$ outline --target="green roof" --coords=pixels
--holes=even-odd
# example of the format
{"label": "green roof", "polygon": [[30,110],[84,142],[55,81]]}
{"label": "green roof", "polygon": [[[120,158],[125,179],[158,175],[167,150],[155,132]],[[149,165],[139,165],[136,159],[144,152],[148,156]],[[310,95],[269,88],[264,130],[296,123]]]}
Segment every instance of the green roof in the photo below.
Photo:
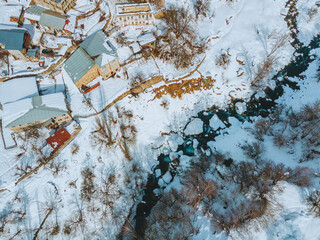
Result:
{"label": "green roof", "polygon": [[12,127],[16,126],[29,124],[43,121],[67,113],[67,111],[65,110],[52,107],[47,107],[46,105],[42,105],[42,97],[40,96],[34,96],[36,97],[32,97],[32,105],[33,107],[20,117],[18,118],[6,125],[6,127]]}
{"label": "green roof", "polygon": [[26,14],[27,13],[34,15],[40,16],[42,12],[44,12],[46,9],[42,7],[36,5],[32,5],[26,10]]}
{"label": "green roof", "polygon": [[95,57],[103,53],[105,53],[109,55],[114,55],[116,54],[116,50],[112,44],[108,41],[107,37],[103,31],[99,30],[85,39],[80,45],[91,57]]}
{"label": "green roof", "polygon": [[64,67],[67,72],[71,78],[74,82],[75,83],[83,77],[95,64],[94,62],[86,52],[80,47],[70,56],[70,57],[65,63]]}
{"label": "green roof", "polygon": [[22,116],[13,121],[7,125],[5,126],[11,128],[12,127],[16,126],[29,124],[43,121],[61,115],[65,113],[67,113],[67,111],[62,110],[54,108],[49,108],[45,106],[41,106],[36,108],[31,109],[26,113]]}
{"label": "green roof", "polygon": [[45,11],[41,13],[39,24],[42,25],[55,29],[62,30],[65,25],[65,24],[67,17],[56,12],[49,10],[45,10]]}

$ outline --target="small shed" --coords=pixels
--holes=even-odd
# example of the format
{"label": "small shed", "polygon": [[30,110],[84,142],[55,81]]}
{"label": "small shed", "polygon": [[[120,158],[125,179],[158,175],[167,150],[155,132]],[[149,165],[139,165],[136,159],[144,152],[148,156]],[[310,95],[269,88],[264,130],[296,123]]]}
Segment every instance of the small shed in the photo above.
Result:
{"label": "small shed", "polygon": [[61,146],[72,136],[70,134],[65,128],[61,127],[53,136],[51,136],[48,138],[46,140],[54,150],[58,149]]}
{"label": "small shed", "polygon": [[59,14],[59,13],[50,10],[46,10],[42,12],[40,16],[39,24],[50,28],[54,30],[54,29],[62,31],[66,23],[67,16]]}
{"label": "small shed", "polygon": [[154,47],[156,42],[156,39],[154,35],[150,32],[148,33],[146,33],[142,35],[138,36],[138,40],[139,44],[143,47]]}

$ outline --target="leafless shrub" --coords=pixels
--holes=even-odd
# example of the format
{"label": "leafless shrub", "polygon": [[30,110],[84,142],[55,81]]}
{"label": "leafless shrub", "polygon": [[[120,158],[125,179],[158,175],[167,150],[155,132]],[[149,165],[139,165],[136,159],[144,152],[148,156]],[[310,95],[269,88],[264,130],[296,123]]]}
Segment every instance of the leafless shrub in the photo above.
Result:
{"label": "leafless shrub", "polygon": [[307,202],[310,207],[310,211],[316,215],[318,217],[320,217],[320,191],[316,190],[315,189],[307,198]]}
{"label": "leafless shrub", "polygon": [[271,73],[275,64],[276,64],[277,60],[275,57],[271,56],[269,57],[267,57],[266,60],[261,63],[257,65],[257,70],[251,84],[252,84],[253,87],[260,87],[269,76]]}
{"label": "leafless shrub", "polygon": [[172,189],[169,193],[164,193],[160,200],[154,208],[149,217],[148,225],[146,226],[145,239],[155,240],[158,239],[187,239],[193,234],[199,230],[193,225],[194,215],[193,217],[194,210],[191,208],[183,204],[182,196],[179,192],[174,189]]}
{"label": "leafless shrub", "polygon": [[63,233],[66,235],[70,235],[72,231],[72,229],[70,225],[66,223],[64,226]]}
{"label": "leafless shrub", "polygon": [[79,151],[79,145],[75,143],[73,143],[73,145],[71,147],[71,151],[72,155],[74,155],[78,153]]}
{"label": "leafless shrub", "polygon": [[50,236],[56,236],[60,231],[60,225],[57,224],[55,225],[54,226],[51,232],[50,231]]}
{"label": "leafless shrub", "polygon": [[258,140],[263,141],[264,134],[265,135],[266,135],[270,128],[270,126],[269,122],[265,119],[258,119],[255,123],[253,128],[252,131],[253,134]]}
{"label": "leafless shrub", "polygon": [[306,167],[301,167],[297,166],[294,170],[289,169],[289,174],[286,179],[287,181],[302,187],[305,187],[310,186],[311,183],[312,173],[310,169]]}
{"label": "leafless shrub", "polygon": [[167,32],[162,36],[158,36],[158,42],[156,51],[158,52],[158,56],[165,61],[170,62],[174,64],[176,68],[185,68],[192,64],[195,55],[199,54],[205,51],[206,47],[205,41],[199,44],[194,44],[196,37],[195,30],[190,23],[194,20],[188,9],[171,5],[167,10],[164,15],[163,19],[166,24],[167,28]]}
{"label": "leafless shrub", "polygon": [[227,53],[223,53],[217,57],[215,62],[216,66],[222,67],[223,69],[227,69],[227,68],[229,65],[231,61],[230,59],[230,55],[227,54]]}
{"label": "leafless shrub", "polygon": [[251,143],[246,143],[240,146],[246,156],[254,160],[258,160],[261,156],[261,154],[265,151],[264,148],[264,147],[261,142],[255,142]]}
{"label": "leafless shrub", "polygon": [[263,87],[264,82],[265,82],[273,70],[278,61],[277,57],[275,55],[276,52],[280,49],[287,43],[289,39],[289,35],[287,34],[274,33],[273,35],[268,37],[271,38],[271,37],[275,38],[275,44],[274,44],[263,62],[257,65],[257,69],[255,74],[251,83],[253,88],[259,88]]}
{"label": "leafless shrub", "polygon": [[195,33],[191,23],[193,20],[192,16],[189,12],[189,10],[185,8],[172,5],[171,5],[167,10],[164,15],[163,21],[164,20],[168,27],[168,31],[174,33],[178,39],[181,38],[186,38],[192,40],[195,38]]}
{"label": "leafless shrub", "polygon": [[66,169],[66,165],[65,161],[63,161],[59,159],[55,159],[55,161],[52,161],[50,164],[50,168],[54,176],[56,176],[62,171],[65,169]]}
{"label": "leafless shrub", "polygon": [[90,202],[93,197],[94,197],[93,195],[96,191],[96,187],[93,181],[95,177],[95,176],[91,169],[87,168],[81,172],[83,179],[83,180],[81,188],[81,198],[88,202]]}
{"label": "leafless shrub", "polygon": [[222,53],[221,55],[217,57],[215,63],[216,65],[225,69],[228,67],[231,61],[230,59],[230,55],[229,55],[226,53]]}
{"label": "leafless shrub", "polygon": [[159,105],[161,106],[165,109],[168,109],[169,102],[165,99],[161,101],[163,102]]}
{"label": "leafless shrub", "polygon": [[194,5],[196,12],[197,16],[196,16],[198,19],[198,15],[202,15],[206,17],[207,15],[207,13],[210,9],[210,1],[208,0],[197,0]]}
{"label": "leafless shrub", "polygon": [[126,39],[124,32],[119,32],[116,36],[115,38],[116,42],[120,45],[125,45],[127,41],[127,37]]}
{"label": "leafless shrub", "polygon": [[120,149],[124,155],[125,158],[130,161],[131,159],[132,161],[132,158],[127,142],[124,138],[121,138],[118,142],[118,144],[120,148]]}
{"label": "leafless shrub", "polygon": [[275,134],[274,134],[273,138],[273,142],[275,146],[280,147],[287,146],[289,145],[289,141],[286,136],[282,133],[277,133]]}
{"label": "leafless shrub", "polygon": [[131,88],[134,88],[139,86],[145,81],[145,77],[143,73],[139,71],[140,72],[136,72],[136,73],[133,77],[131,81]]}
{"label": "leafless shrub", "polygon": [[318,13],[318,8],[314,7],[312,8],[310,8],[308,12],[309,20],[310,22],[312,20],[314,16]]}
{"label": "leafless shrub", "polygon": [[113,134],[111,130],[110,121],[103,117],[103,118],[96,117],[96,131],[95,129],[92,133],[92,143],[95,147],[96,145],[101,151],[105,146],[105,148],[109,148],[110,147],[116,142],[114,138]]}
{"label": "leafless shrub", "polygon": [[217,185],[214,181],[210,179],[206,179],[206,178],[201,172],[197,172],[193,169],[194,170],[185,172],[181,183],[186,187],[182,189],[182,194],[188,198],[187,203],[194,208],[198,208],[200,203],[202,202],[205,206],[204,211],[207,212],[209,208],[212,204],[214,197],[215,199]]}

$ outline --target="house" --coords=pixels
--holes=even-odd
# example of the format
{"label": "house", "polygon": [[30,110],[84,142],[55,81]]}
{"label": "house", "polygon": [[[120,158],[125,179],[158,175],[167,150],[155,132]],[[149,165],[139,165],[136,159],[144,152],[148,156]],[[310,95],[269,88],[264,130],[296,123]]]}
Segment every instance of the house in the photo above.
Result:
{"label": "house", "polygon": [[33,97],[35,96],[39,96],[38,86],[36,81],[36,77],[24,77],[20,78],[16,78],[0,83],[0,108],[1,110],[1,105],[17,101],[23,99]]}
{"label": "house", "polygon": [[47,27],[51,30],[54,31],[62,32],[66,23],[68,17],[59,13],[50,10],[46,10],[42,12],[40,16],[39,24],[45,27]]}
{"label": "house", "polygon": [[155,35],[154,37],[153,33],[149,32],[138,36],[138,42],[142,48],[155,48],[156,40]]}
{"label": "house", "polygon": [[120,71],[120,65],[118,59],[116,48],[110,42],[104,32],[100,30],[86,38],[79,46],[79,47],[70,57],[65,63],[64,67],[66,71],[78,88],[83,88],[92,81],[100,75],[105,80],[112,76],[117,72]]}
{"label": "house", "polygon": [[29,98],[24,99],[9,103],[3,105],[3,109],[2,124],[3,128],[7,128],[14,132],[20,132],[25,131],[31,127],[40,126],[45,126],[49,128],[56,128],[61,125],[73,121],[71,117],[66,106],[65,99],[63,93],[56,93],[40,96],[36,96]]}
{"label": "house", "polygon": [[44,8],[40,6],[36,5],[32,5],[25,11],[24,16],[24,18],[28,20],[33,24],[37,24],[39,23],[41,14],[47,9]]}
{"label": "house", "polygon": [[25,59],[25,55],[30,42],[30,35],[26,29],[12,26],[4,25],[0,25],[0,47],[6,50],[16,59]]}
{"label": "house", "polygon": [[49,8],[49,9],[62,13],[67,13],[70,9],[76,5],[76,0],[33,0],[33,2],[34,4]]}
{"label": "house", "polygon": [[[40,6],[35,5],[31,5],[26,11],[24,15],[25,18],[29,20],[32,24],[39,24],[44,27],[48,28],[52,32],[62,32],[63,34],[67,34],[72,33],[74,29],[69,26],[70,20],[69,20],[67,15],[64,15],[58,12],[46,9]],[[71,22],[74,24],[75,20]]]}
{"label": "house", "polygon": [[116,4],[116,20],[117,26],[122,27],[126,26],[147,25],[153,25],[154,21],[153,12],[149,3],[141,3],[139,4]]}

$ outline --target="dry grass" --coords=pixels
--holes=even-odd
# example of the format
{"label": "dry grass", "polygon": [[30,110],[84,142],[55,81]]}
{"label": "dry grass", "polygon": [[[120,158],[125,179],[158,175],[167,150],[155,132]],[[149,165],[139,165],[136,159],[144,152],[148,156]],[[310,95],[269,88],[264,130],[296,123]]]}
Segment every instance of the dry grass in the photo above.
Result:
{"label": "dry grass", "polygon": [[165,95],[169,95],[173,98],[177,98],[175,97],[181,98],[184,94],[193,93],[196,91],[207,90],[212,88],[214,84],[215,80],[214,79],[212,80],[200,78],[196,78],[194,79],[190,79],[175,83],[174,83],[167,85],[162,86],[158,88],[152,89],[155,94],[154,100],[155,99],[160,99]]}

